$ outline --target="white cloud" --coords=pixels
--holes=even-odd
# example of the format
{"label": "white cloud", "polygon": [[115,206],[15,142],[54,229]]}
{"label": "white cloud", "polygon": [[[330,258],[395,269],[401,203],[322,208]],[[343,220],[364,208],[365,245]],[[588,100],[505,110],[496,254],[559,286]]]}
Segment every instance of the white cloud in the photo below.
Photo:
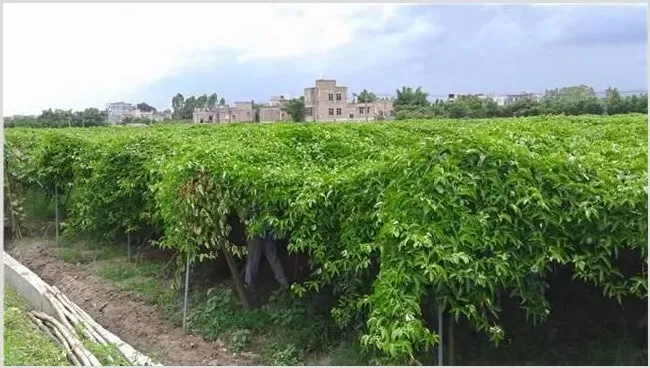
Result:
{"label": "white cloud", "polygon": [[[52,107],[67,108],[101,107],[110,100],[128,99],[136,89],[176,73],[207,65],[210,61],[210,50],[221,49],[234,51],[238,62],[266,59],[316,56],[354,42],[356,34],[366,31],[380,31],[396,16],[399,5],[337,4],[295,4],[289,5],[267,4],[17,4],[4,4],[3,29],[3,114],[39,113],[41,109]],[[431,25],[419,21],[405,31],[404,37],[415,36],[430,29]]]}

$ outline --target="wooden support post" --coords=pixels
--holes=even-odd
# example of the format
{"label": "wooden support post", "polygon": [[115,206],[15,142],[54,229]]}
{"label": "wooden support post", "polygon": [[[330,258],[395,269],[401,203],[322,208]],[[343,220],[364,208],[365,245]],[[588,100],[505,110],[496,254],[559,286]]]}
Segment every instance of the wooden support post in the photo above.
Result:
{"label": "wooden support post", "polygon": [[130,263],[131,259],[131,249],[130,234],[131,233],[127,232],[127,252],[128,260]]}
{"label": "wooden support post", "polygon": [[250,309],[250,304],[246,295],[242,281],[238,271],[236,265],[234,258],[230,252],[226,248],[223,251],[225,257],[233,279],[235,286],[237,292],[239,296],[241,302],[246,309]]}
{"label": "wooden support post", "polygon": [[188,251],[186,259],[185,280],[184,296],[183,313],[183,319],[182,324],[184,332],[186,332],[187,313],[188,301],[189,282],[190,266],[190,255]]}

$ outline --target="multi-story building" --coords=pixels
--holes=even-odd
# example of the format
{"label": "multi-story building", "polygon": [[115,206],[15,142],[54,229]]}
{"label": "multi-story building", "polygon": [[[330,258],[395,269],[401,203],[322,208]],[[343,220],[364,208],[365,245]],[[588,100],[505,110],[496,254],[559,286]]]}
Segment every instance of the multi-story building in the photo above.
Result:
{"label": "multi-story building", "polygon": [[[317,121],[355,121],[385,119],[393,116],[393,99],[388,97],[379,98],[375,101],[366,103],[360,102],[350,102],[348,98],[348,88],[344,86],[337,86],[335,80],[319,79],[315,81],[315,87],[304,88],[304,99],[306,110],[306,119]],[[198,108],[194,110],[193,121],[197,123],[235,122],[248,122],[256,120],[256,110],[252,101],[250,102],[236,102],[234,107],[226,106],[219,106],[213,109]],[[283,107],[290,100],[288,95],[272,96],[267,106],[257,108],[259,122],[287,121],[290,117]]]}
{"label": "multi-story building", "polygon": [[126,117],[133,116],[133,111],[135,110],[135,106],[133,104],[124,102],[117,102],[113,103],[108,103],[106,106],[106,110],[108,114],[108,122],[111,124],[115,124],[123,121]]}
{"label": "multi-story building", "polygon": [[318,79],[315,83],[315,87],[304,88],[304,96],[307,120],[320,121],[372,120],[391,117],[393,113],[393,100],[389,98],[384,98],[371,102],[366,103],[362,102],[348,102],[348,88],[344,86],[337,86],[335,80]]}

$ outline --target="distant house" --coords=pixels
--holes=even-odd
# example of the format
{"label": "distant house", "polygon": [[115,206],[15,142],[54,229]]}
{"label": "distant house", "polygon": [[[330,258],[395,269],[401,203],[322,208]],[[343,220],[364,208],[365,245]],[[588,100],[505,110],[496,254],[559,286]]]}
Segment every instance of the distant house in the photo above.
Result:
{"label": "distant house", "polygon": [[112,103],[108,103],[106,106],[106,110],[108,114],[108,122],[111,124],[116,124],[122,122],[126,118],[133,115],[133,110],[135,110],[135,106],[131,103],[121,102],[116,102]]}
{"label": "distant house", "polygon": [[393,114],[393,98],[388,98],[378,99],[373,102],[366,103],[348,102],[348,87],[336,85],[336,80],[319,79],[315,81],[315,87],[304,88],[304,96],[307,120],[330,121],[351,121],[372,120],[391,117]]}
{"label": "distant house", "polygon": [[[348,88],[343,86],[337,86],[335,80],[317,79],[314,87],[304,88],[304,95],[307,120],[332,121],[352,121],[373,120],[387,118],[393,116],[393,97],[382,97],[373,102],[363,103],[350,102],[348,96]],[[204,108],[196,108],[193,114],[193,122],[198,123],[249,122],[255,120],[255,108],[253,102],[236,102],[234,107],[228,106],[218,106],[212,109]],[[290,96],[286,95],[272,96],[266,106],[259,107],[259,122],[285,121],[290,119],[290,115],[283,109],[284,105],[290,101]]]}
{"label": "distant house", "polygon": [[108,114],[108,122],[111,124],[115,124],[123,122],[126,118],[139,119],[146,119],[156,121],[171,120],[171,110],[165,110],[164,112],[144,111],[138,109],[137,106],[131,103],[121,102],[115,102],[106,104],[106,110]]}
{"label": "distant house", "polygon": [[253,122],[255,118],[254,111],[254,104],[252,100],[248,102],[235,102],[235,106],[226,105],[214,107],[216,108],[197,108],[193,113],[193,121],[196,123],[215,123],[238,122]]}

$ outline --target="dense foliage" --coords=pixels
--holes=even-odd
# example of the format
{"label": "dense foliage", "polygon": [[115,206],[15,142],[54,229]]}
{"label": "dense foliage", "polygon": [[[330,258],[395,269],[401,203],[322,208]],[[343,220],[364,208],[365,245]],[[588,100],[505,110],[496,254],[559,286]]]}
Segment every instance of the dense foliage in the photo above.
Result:
{"label": "dense foliage", "polygon": [[300,96],[302,97],[291,99],[282,107],[283,111],[287,112],[291,117],[293,122],[304,122],[305,120],[307,111],[305,106],[304,97]]}
{"label": "dense foliage", "polygon": [[188,252],[194,260],[217,257],[222,247],[234,248],[229,239],[232,216],[238,216],[251,238],[268,229],[289,240],[289,250],[309,254],[313,272],[309,280],[292,286],[295,293],[318,292],[330,285],[338,301],[331,314],[340,325],[365,321],[362,343],[395,363],[410,363],[436,343],[438,337],[426,317],[426,309],[436,304],[458,319],[465,319],[497,342],[505,336],[499,321],[500,294],[509,293],[534,320],[544,320],[552,310],[545,297],[546,277],[560,267],[569,267],[574,277],[599,287],[608,298],[647,298],[647,117],[642,115],[539,117],[461,122],[450,120],[360,124],[226,124],[218,126],[167,125],[137,129],[121,128],[42,130],[18,129],[6,130],[7,174],[26,185],[36,185],[51,193],[53,188],[75,188],[70,207],[69,231],[93,231],[111,235],[144,227],[162,228],[161,246]]}
{"label": "dense foliage", "polygon": [[40,127],[52,128],[75,127],[90,127],[107,125],[107,112],[94,108],[88,108],[82,111],[63,110],[57,109],[53,111],[52,109],[45,110],[38,116],[30,116],[7,119],[5,119],[4,127],[31,127],[35,128]]}
{"label": "dense foliage", "polygon": [[209,95],[205,94],[197,97],[193,96],[186,98],[180,93],[177,93],[172,99],[173,118],[181,120],[188,120],[192,119],[192,115],[196,108],[207,108],[214,109],[217,105],[218,102],[221,106],[225,105],[225,100],[222,96],[220,102],[216,93]]}
{"label": "dense foliage", "polygon": [[617,114],[638,113],[647,114],[647,106],[648,98],[647,94],[622,97],[616,88],[608,88],[605,98],[599,98],[592,88],[582,85],[546,91],[542,97],[537,97],[531,94],[518,96],[515,100],[501,105],[491,98],[479,95],[463,95],[457,96],[452,100],[437,100],[431,103],[427,100],[428,94],[420,88],[415,89],[403,87],[402,90],[397,90],[397,96],[394,103],[395,115],[397,119],[430,118],[479,118],[536,116],[565,114],[563,115],[602,114],[613,115]]}

